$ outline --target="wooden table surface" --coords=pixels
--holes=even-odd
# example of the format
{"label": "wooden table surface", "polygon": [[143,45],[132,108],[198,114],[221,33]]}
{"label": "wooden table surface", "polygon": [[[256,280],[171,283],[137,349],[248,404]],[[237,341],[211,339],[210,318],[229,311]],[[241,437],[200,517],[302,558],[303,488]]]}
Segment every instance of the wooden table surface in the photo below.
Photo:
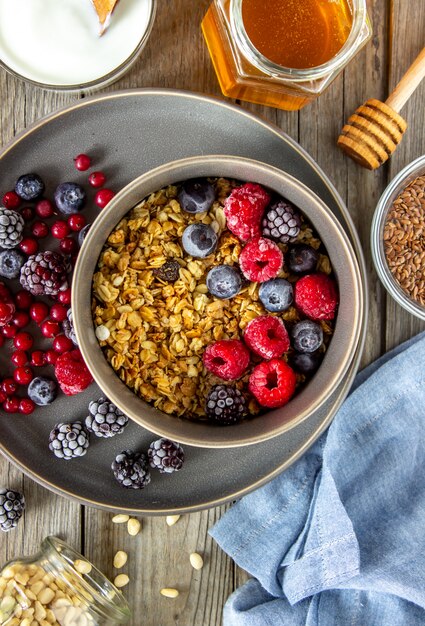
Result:
{"label": "wooden table surface", "polygon": [[[208,530],[226,510],[225,506],[181,517],[175,526],[169,527],[163,517],[142,518],[142,530],[137,537],[129,537],[124,526],[112,525],[111,514],[83,506],[51,493],[22,474],[19,470],[0,457],[0,484],[24,492],[28,507],[22,522],[11,533],[0,533],[0,561],[4,562],[16,556],[35,552],[42,538],[55,533],[80,550],[109,576],[113,578],[112,558],[119,548],[129,553],[127,571],[131,579],[124,591],[134,612],[132,626],[215,626],[220,624],[223,605],[227,598],[247,577],[209,538]],[[388,182],[402,167],[425,152],[425,80],[402,111],[409,127],[395,154],[385,166],[374,172],[364,170],[341,154],[336,147],[336,139],[344,122],[353,111],[370,96],[384,100],[425,43],[425,0],[373,0],[369,5],[375,35],[366,47],[318,100],[300,112],[286,112],[245,103],[237,104],[277,126],[301,144],[322,167],[345,201],[358,229],[366,259],[370,299],[369,323],[362,365],[366,365],[384,352],[423,329],[424,325],[399,307],[384,291],[374,270],[370,252],[369,237],[372,214],[378,199]],[[132,87],[178,88],[220,97],[220,91],[200,29],[201,20],[209,4],[209,0],[159,0],[156,22],[149,41],[141,57],[127,75],[108,90],[115,90]],[[75,102],[77,97],[49,93],[29,86],[0,71],[0,143],[4,145],[29,124],[55,109]],[[194,551],[201,553],[205,561],[204,569],[196,571],[189,566],[188,555]],[[161,587],[177,587],[181,592],[177,599],[166,599],[158,593]]]}

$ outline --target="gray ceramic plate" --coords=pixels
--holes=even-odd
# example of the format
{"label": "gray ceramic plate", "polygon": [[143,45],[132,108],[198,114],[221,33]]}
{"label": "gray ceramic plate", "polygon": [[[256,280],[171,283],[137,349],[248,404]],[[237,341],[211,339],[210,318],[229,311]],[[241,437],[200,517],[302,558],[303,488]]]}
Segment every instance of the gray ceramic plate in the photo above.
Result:
{"label": "gray ceramic plate", "polygon": [[[82,100],[75,105],[44,118],[21,134],[0,153],[0,191],[12,188],[18,175],[36,170],[47,183],[47,192],[51,193],[58,182],[69,180],[85,182],[87,174],[75,172],[72,160],[77,153],[86,152],[93,156],[94,166],[106,172],[109,186],[117,190],[142,173],[165,162],[194,155],[220,153],[250,157],[273,165],[300,179],[324,200],[340,219],[351,238],[358,255],[364,282],[366,280],[361,249],[347,210],[330,182],[310,157],[294,142],[278,130],[239,108],[220,101],[189,93],[167,90],[138,90],[119,92]],[[364,337],[364,330],[349,371],[329,401],[297,428],[264,443],[233,449],[205,449],[186,446],[186,463],[180,472],[170,476],[154,474],[151,484],[141,492],[121,488],[114,480],[109,466],[114,455],[127,448],[144,449],[157,437],[134,423],[130,423],[122,435],[109,440],[93,438],[86,457],[66,462],[56,459],[48,449],[48,434],[56,422],[85,419],[88,402],[101,394],[94,384],[81,394],[71,397],[60,395],[51,406],[38,409],[30,416],[0,414],[0,448],[4,455],[32,478],[52,490],[86,504],[114,510],[154,514],[191,511],[235,499],[266,482],[286,468],[305,451],[327,426],[348,392],[359,363]]]}

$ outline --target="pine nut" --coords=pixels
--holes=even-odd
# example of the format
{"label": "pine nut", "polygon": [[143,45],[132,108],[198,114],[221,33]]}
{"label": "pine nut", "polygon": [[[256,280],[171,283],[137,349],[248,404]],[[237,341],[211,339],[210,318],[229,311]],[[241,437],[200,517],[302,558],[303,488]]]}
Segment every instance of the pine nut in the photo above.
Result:
{"label": "pine nut", "polygon": [[132,536],[136,536],[140,531],[141,527],[141,525],[140,521],[135,518],[130,518],[127,524],[128,533]]}
{"label": "pine nut", "polygon": [[78,559],[74,562],[74,566],[77,571],[81,574],[88,574],[92,570],[92,566],[88,561],[80,560],[82,559]]}
{"label": "pine nut", "polygon": [[120,574],[114,578],[114,585],[119,588],[126,586],[129,582],[129,577],[125,574]]}
{"label": "pine nut", "polygon": [[192,566],[195,570],[201,570],[204,564],[202,556],[198,553],[195,552],[190,554],[189,558]]}
{"label": "pine nut", "polygon": [[118,551],[115,555],[113,562],[114,567],[118,569],[122,568],[126,563],[128,558],[128,556],[126,552],[122,551]]}
{"label": "pine nut", "polygon": [[160,590],[161,595],[162,595],[165,597],[171,598],[175,598],[179,595],[179,591],[177,589],[173,588],[164,588]]}
{"label": "pine nut", "polygon": [[177,522],[180,518],[180,515],[168,515],[170,516],[166,516],[166,522],[168,526],[172,526],[177,523]]}
{"label": "pine nut", "polygon": [[126,523],[129,519],[129,515],[123,514],[117,514],[112,518],[112,522],[117,524]]}

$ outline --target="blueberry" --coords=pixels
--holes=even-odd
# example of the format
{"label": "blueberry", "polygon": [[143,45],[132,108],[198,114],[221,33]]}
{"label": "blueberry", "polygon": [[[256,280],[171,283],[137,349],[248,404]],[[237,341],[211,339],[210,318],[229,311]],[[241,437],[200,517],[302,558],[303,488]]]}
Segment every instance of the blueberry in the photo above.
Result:
{"label": "blueberry", "polygon": [[298,244],[290,247],[287,256],[286,262],[289,269],[293,272],[299,274],[309,272],[316,269],[316,267],[319,257],[318,252],[313,248],[304,244]]}
{"label": "blueberry", "polygon": [[190,179],[182,183],[180,190],[178,194],[178,199],[182,207],[186,212],[194,214],[208,211],[211,207],[215,200],[215,191],[214,186],[205,179]]}
{"label": "blueberry", "polygon": [[322,355],[316,352],[310,353],[301,353],[295,352],[291,358],[291,364],[296,371],[306,375],[310,375],[314,373],[318,368],[320,364]]}
{"label": "blueberry", "polygon": [[292,344],[295,350],[302,353],[312,353],[319,349],[323,342],[323,332],[320,324],[310,320],[304,320],[297,323],[293,328],[291,333],[292,339]]}
{"label": "blueberry", "polygon": [[259,292],[259,297],[266,310],[273,312],[278,312],[287,310],[293,301],[293,287],[287,280],[280,278],[276,278],[263,282],[260,287]]}
{"label": "blueberry", "polygon": [[40,406],[51,404],[57,396],[57,385],[55,381],[49,378],[40,376],[33,379],[29,384],[27,392],[29,397],[36,404]]}
{"label": "blueberry", "polygon": [[203,258],[209,255],[215,250],[217,243],[217,236],[213,229],[210,226],[202,224],[191,224],[184,230],[182,238],[182,244],[185,251],[190,255],[197,258]]}
{"label": "blueberry", "polygon": [[222,299],[228,299],[238,294],[242,287],[242,278],[239,272],[234,268],[228,265],[221,265],[212,268],[208,273],[206,279],[206,284],[209,291],[212,295]]}
{"label": "blueberry", "polygon": [[87,224],[79,231],[78,236],[78,243],[80,247],[81,247],[86,236],[91,226],[90,222],[89,224]]}
{"label": "blueberry", "polygon": [[34,173],[29,173],[19,177],[15,185],[15,191],[17,195],[21,198],[26,201],[31,201],[36,200],[42,196],[45,189],[45,185],[40,176]]}
{"label": "blueberry", "polygon": [[25,257],[14,249],[10,250],[5,250],[0,253],[0,276],[2,276],[9,279],[13,279],[18,277],[20,273],[20,270],[25,261]]}
{"label": "blueberry", "polygon": [[84,207],[86,200],[86,191],[78,184],[70,182],[66,182],[61,184],[55,189],[54,197],[57,208],[65,215],[70,215],[79,212]]}

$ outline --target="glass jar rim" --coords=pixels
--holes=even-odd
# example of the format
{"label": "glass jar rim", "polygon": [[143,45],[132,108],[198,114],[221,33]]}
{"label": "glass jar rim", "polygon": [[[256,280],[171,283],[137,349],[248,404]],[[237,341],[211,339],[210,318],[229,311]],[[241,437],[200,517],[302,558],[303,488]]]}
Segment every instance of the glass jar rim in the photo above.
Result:
{"label": "glass jar rim", "polygon": [[350,59],[356,46],[355,45],[361,36],[368,17],[367,12],[366,0],[351,0],[350,4],[354,3],[353,12],[354,17],[349,36],[337,54],[328,61],[318,66],[310,68],[290,68],[282,66],[265,57],[252,43],[247,34],[242,17],[242,6],[243,0],[230,0],[230,25],[232,33],[240,48],[248,60],[261,71],[265,72],[275,77],[288,78],[292,80],[305,81],[318,79],[322,78],[344,66]]}

